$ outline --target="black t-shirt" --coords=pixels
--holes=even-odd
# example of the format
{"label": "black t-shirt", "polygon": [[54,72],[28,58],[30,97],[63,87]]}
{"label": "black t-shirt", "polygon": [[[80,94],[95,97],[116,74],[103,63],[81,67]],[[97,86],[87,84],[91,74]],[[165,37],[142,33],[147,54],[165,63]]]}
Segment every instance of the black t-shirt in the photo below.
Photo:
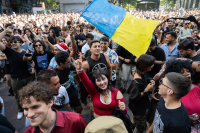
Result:
{"label": "black t-shirt", "polygon": [[[4,117],[1,113],[0,116],[0,125],[7,128],[4,128],[0,127],[0,129],[1,133],[10,133],[10,131],[13,131],[13,133],[15,132],[15,129],[12,124],[8,121],[6,117]],[[1,128],[2,128],[2,129],[1,130]]]}
{"label": "black t-shirt", "polygon": [[9,61],[11,68],[11,77],[14,78],[23,78],[30,77],[31,75],[28,70],[28,65],[26,61],[23,61],[23,57],[26,52],[27,51],[23,51],[20,53],[16,52],[13,50],[7,47],[6,48],[4,51],[1,52],[4,52],[6,55],[8,61]]}
{"label": "black t-shirt", "polygon": [[127,63],[124,61],[123,62],[123,63],[128,64],[135,64],[135,59],[136,57],[127,50],[121,46],[118,46],[117,51],[116,50],[117,55],[122,57],[126,59],[131,59],[131,62]]}
{"label": "black t-shirt", "polygon": [[61,70],[57,68],[54,69],[57,73],[60,80],[60,84],[64,87],[65,87],[65,88],[67,91],[68,95],[70,99],[76,95],[76,91],[75,87],[71,84],[70,77],[70,71],[76,70],[75,69],[71,64],[71,67],[70,68],[66,68],[63,70]]}
{"label": "black t-shirt", "polygon": [[35,68],[37,72],[37,74],[40,70],[44,69],[47,69],[49,65],[50,61],[53,57],[54,56],[52,52],[51,51],[47,51],[45,50],[43,54],[39,54],[35,51],[32,58],[35,63]]}
{"label": "black t-shirt", "polygon": [[191,131],[191,126],[189,117],[187,112],[185,108],[181,102],[181,107],[174,109],[167,109],[165,106],[165,102],[163,98],[160,98],[159,103],[158,101],[157,108],[155,113],[154,122],[153,133],[190,133]]}
{"label": "black t-shirt", "polygon": [[[155,59],[155,60],[160,61],[166,61],[166,59],[165,54],[163,49],[159,47],[155,47],[154,51],[150,52],[148,50],[146,54],[151,55],[156,58]],[[152,70],[146,73],[147,74],[152,77],[154,77],[154,75],[160,71],[161,67],[161,65],[155,64],[154,63],[154,67],[151,69]]]}
{"label": "black t-shirt", "polygon": [[198,53],[197,55],[191,58],[190,59],[194,61],[200,61],[200,55]]}
{"label": "black t-shirt", "polygon": [[86,35],[85,37],[84,33],[78,35],[77,36],[76,34],[75,39],[77,43],[78,49],[80,52],[81,50],[84,45],[80,46],[78,42],[78,40],[82,41],[86,40]]}
{"label": "black t-shirt", "polygon": [[50,27],[51,30],[52,28],[55,32],[57,37],[60,36],[61,29],[60,26],[55,26],[57,27]]}

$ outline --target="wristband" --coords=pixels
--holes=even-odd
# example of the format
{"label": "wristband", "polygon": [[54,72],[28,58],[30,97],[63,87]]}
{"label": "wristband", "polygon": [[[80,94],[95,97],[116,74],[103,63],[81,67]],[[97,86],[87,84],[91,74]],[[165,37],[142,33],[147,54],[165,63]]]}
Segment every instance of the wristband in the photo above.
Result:
{"label": "wristband", "polygon": [[191,65],[192,65],[192,64],[194,61],[190,59],[187,58],[187,61],[189,61]]}
{"label": "wristband", "polygon": [[146,94],[147,93],[144,89],[143,93]]}
{"label": "wristband", "polygon": [[125,61],[125,58],[122,60]]}
{"label": "wristband", "polygon": [[81,70],[77,70],[76,68],[77,73],[81,73],[83,71],[83,67]]}

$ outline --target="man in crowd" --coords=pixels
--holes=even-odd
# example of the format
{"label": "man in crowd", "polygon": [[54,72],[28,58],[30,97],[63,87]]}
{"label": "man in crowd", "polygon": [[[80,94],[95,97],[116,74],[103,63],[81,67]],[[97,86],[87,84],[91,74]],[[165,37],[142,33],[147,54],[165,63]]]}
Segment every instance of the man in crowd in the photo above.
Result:
{"label": "man in crowd", "polygon": [[195,51],[194,40],[190,38],[186,39],[185,39],[179,43],[181,44],[178,45],[178,49],[180,53],[183,57],[188,58],[194,61],[200,61],[200,55]]}
{"label": "man in crowd", "polygon": [[43,34],[47,36],[49,35],[49,26],[45,24],[44,26],[44,30]]}
{"label": "man in crowd", "polygon": [[53,91],[54,96],[53,97],[53,104],[52,108],[56,109],[60,111],[71,111],[69,103],[69,97],[67,92],[65,88],[66,87],[61,86],[59,80],[60,82],[60,80],[57,74],[54,70],[50,70],[46,69],[47,70],[41,70],[38,75],[37,77],[37,81],[43,82],[51,86],[51,87]]}
{"label": "man in crowd", "polygon": [[86,36],[89,32],[89,27],[90,29],[89,25],[84,25],[83,33],[79,35],[79,37],[77,41],[78,43],[78,47],[81,52],[83,46],[86,42]]}
{"label": "man in crowd", "polygon": [[94,38],[94,36],[90,33],[89,32],[86,36],[86,42],[83,46],[81,52],[83,54],[83,58],[85,58],[85,54],[90,48],[89,43],[90,45],[90,43]]}
{"label": "man in crowd", "polygon": [[182,40],[187,38],[188,37],[192,35],[191,31],[188,27],[190,23],[190,21],[186,20],[183,21],[183,26],[180,30],[180,38],[181,42]]}
{"label": "man in crowd", "polygon": [[56,21],[54,18],[52,21],[52,24],[49,30],[53,29],[55,32],[57,37],[60,36],[60,32],[61,30],[60,26],[57,26]]}
{"label": "man in crowd", "polygon": [[169,72],[161,81],[159,87],[159,92],[158,92],[162,97],[158,102],[156,111],[153,124],[151,126],[148,130],[147,133],[151,133],[153,130],[153,133],[163,133],[167,132],[172,133],[190,133],[191,131],[191,126],[187,111],[181,101],[180,102],[181,97],[185,96],[190,91],[191,87],[191,83],[189,78],[180,74],[172,72]]}
{"label": "man in crowd", "polygon": [[160,48],[162,48],[164,50],[166,58],[166,62],[171,59],[174,59],[179,57],[180,55],[179,56],[179,51],[177,47],[178,47],[178,43],[176,41],[177,36],[175,32],[168,32],[166,35],[166,43],[161,46]]}
{"label": "man in crowd", "polygon": [[162,65],[164,64],[166,59],[164,51],[162,48],[156,46],[156,41],[153,39],[152,39],[148,50],[146,54],[152,55],[155,59],[154,67],[150,70],[152,71],[150,71],[145,74],[148,78],[149,77],[153,78],[155,74],[156,74],[160,71],[161,67],[161,65]]}
{"label": "man in crowd", "polygon": [[56,69],[54,69],[57,73],[60,80],[61,81],[59,81],[62,86],[64,86],[68,93],[70,102],[70,106],[74,109],[74,111],[81,114],[81,113],[83,109],[81,105],[80,100],[78,98],[78,92],[72,83],[71,84],[70,77],[70,71],[74,71],[75,69],[75,68],[72,64],[71,66],[71,61],[68,53],[64,51],[62,51],[60,52],[55,55],[55,59],[57,63]]}
{"label": "man in crowd", "polygon": [[92,34],[96,33],[95,28],[95,26],[91,25],[90,26],[89,30],[91,34]]}
{"label": "man in crowd", "polygon": [[119,62],[117,53],[108,47],[109,45],[109,38],[105,36],[100,39],[101,48],[101,52],[107,55],[109,56],[107,57],[109,57],[112,69],[112,84],[114,87],[116,80],[116,72],[117,66]]}
{"label": "man in crowd", "polygon": [[[121,78],[117,78],[117,88],[121,90],[123,94],[126,90],[126,85],[128,81],[130,78],[130,74],[133,74],[134,73],[136,68],[135,64],[136,60],[136,57],[127,50],[121,46],[120,45],[117,49],[116,54],[117,52],[118,57],[122,62],[121,61],[122,65],[122,80],[123,84],[122,85],[120,79]],[[118,66],[117,75],[119,77],[119,72],[120,66]]]}
{"label": "man in crowd", "polygon": [[29,120],[31,124],[25,131],[24,133],[42,132],[45,133],[55,132],[64,133],[67,131],[69,133],[84,133],[85,128],[87,124],[83,118],[82,115],[72,112],[63,111],[61,112],[51,108],[53,104],[53,91],[49,85],[41,82],[35,81],[37,82],[32,82],[30,83],[26,86],[19,92],[19,96],[20,102],[24,110],[24,113]]}
{"label": "man in crowd", "polygon": [[168,19],[167,24],[166,31],[172,31],[173,32],[174,31],[173,22],[173,21]]}
{"label": "man in crowd", "polygon": [[[26,84],[32,80],[32,78],[30,73],[28,70],[28,63],[23,61],[23,56],[27,52],[21,49],[21,45],[23,44],[23,40],[18,36],[14,36],[10,39],[11,41],[11,45],[13,49],[6,47],[1,41],[0,44],[0,49],[6,56],[11,66],[11,70],[12,86],[14,93],[16,101],[17,101],[18,111],[17,119],[22,119],[23,117],[23,109],[20,104],[19,98],[18,96],[19,90],[21,90],[23,86],[28,85]],[[5,31],[0,34],[0,41],[9,31],[10,33],[14,30],[11,29],[14,27],[10,26],[5,30]]]}
{"label": "man in crowd", "polygon": [[61,30],[61,36],[58,37],[60,43],[63,42],[67,44],[70,42],[70,37],[69,39],[68,34],[69,31],[68,27],[63,27]]}

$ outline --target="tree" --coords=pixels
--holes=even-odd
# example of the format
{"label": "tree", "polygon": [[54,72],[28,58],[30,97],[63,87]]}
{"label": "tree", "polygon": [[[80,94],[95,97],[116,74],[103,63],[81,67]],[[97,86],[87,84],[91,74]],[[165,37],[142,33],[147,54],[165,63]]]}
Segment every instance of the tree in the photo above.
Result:
{"label": "tree", "polygon": [[38,0],[38,2],[42,3],[40,2],[44,2],[47,7],[50,8],[55,9],[59,9],[59,5],[57,3],[56,5],[56,0]]}
{"label": "tree", "polygon": [[175,6],[175,0],[161,0],[160,3],[161,6],[168,6],[170,8],[174,8]]}
{"label": "tree", "polygon": [[135,8],[137,4],[137,0],[118,0],[119,5],[123,7],[124,8],[128,9],[131,8]]}

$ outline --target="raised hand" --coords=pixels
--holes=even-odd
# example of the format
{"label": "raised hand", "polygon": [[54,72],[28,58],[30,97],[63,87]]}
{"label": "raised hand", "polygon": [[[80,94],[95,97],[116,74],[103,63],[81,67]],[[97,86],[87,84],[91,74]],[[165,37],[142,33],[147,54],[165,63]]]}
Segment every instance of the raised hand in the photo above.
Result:
{"label": "raised hand", "polygon": [[120,101],[119,99],[119,105],[118,106],[120,110],[125,111],[125,103]]}
{"label": "raised hand", "polygon": [[74,65],[76,69],[77,70],[81,70],[82,68],[82,61],[80,59],[76,60],[73,59]]}
{"label": "raised hand", "polygon": [[70,37],[73,38],[74,36],[74,28],[76,27],[73,26],[71,27],[69,33],[70,31]]}
{"label": "raised hand", "polygon": [[7,32],[13,32],[13,26],[8,26],[6,29]]}

